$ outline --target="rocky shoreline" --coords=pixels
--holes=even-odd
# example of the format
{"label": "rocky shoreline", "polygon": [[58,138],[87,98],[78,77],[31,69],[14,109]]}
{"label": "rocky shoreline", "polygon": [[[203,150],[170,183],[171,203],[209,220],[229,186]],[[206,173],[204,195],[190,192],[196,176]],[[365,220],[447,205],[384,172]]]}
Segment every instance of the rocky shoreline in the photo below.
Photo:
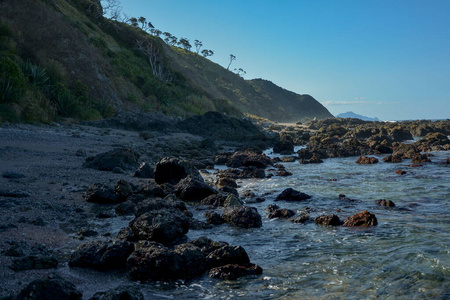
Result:
{"label": "rocky shoreline", "polygon": [[[261,214],[250,203],[264,201],[264,195],[239,194],[237,190],[239,180],[250,178],[265,178],[273,176],[291,176],[280,162],[319,163],[328,158],[355,156],[355,164],[381,163],[370,155],[385,154],[384,163],[395,163],[407,158],[418,167],[425,163],[449,163],[450,160],[434,162],[430,151],[450,151],[450,121],[420,121],[393,123],[366,122],[355,119],[330,119],[302,124],[257,123],[260,131],[248,121],[227,118],[217,113],[209,113],[204,116],[181,121],[158,116],[139,116],[131,115],[89,124],[57,124],[41,126],[4,124],[0,129],[1,189],[0,248],[0,296],[4,299],[36,299],[40,297],[108,299],[125,295],[133,299],[143,299],[143,295],[132,282],[186,280],[207,273],[214,278],[232,280],[244,276],[257,276],[263,272],[242,247],[204,237],[189,242],[185,236],[190,229],[199,231],[225,223],[245,229],[261,227]],[[295,223],[313,222],[326,226],[377,226],[376,215],[363,211],[342,221],[334,215],[315,216],[312,220],[307,213],[301,214],[270,204],[267,208],[269,218],[286,218]],[[122,278],[125,287],[113,287],[100,283],[85,289],[86,282],[107,273]],[[286,189],[274,200],[283,203],[308,199],[309,195],[292,189]],[[85,278],[75,277],[69,268],[96,270]],[[271,159],[261,151],[272,146],[283,157]],[[204,220],[195,219],[191,213],[196,210],[204,211]],[[379,204],[388,207],[394,206],[393,202],[380,199]],[[114,221],[124,225],[121,230],[112,230]],[[218,172],[212,168],[216,165],[227,166]],[[305,146],[295,154],[294,146]],[[46,294],[50,288],[54,294]]]}

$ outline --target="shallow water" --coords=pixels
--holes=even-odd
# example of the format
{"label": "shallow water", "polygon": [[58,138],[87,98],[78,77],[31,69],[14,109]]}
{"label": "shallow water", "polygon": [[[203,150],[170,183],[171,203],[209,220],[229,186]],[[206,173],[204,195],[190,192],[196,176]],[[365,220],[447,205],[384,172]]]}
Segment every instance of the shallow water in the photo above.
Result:
{"label": "shallow water", "polygon": [[[297,162],[283,164],[294,175],[289,177],[273,177],[269,179],[240,181],[239,193],[249,189],[259,195],[268,193],[265,202],[248,205],[256,207],[263,217],[263,227],[255,229],[241,229],[225,224],[206,231],[190,231],[187,236],[189,240],[205,235],[215,240],[225,241],[233,245],[241,245],[246,249],[252,262],[261,266],[264,270],[263,275],[246,277],[236,281],[221,281],[204,276],[190,281],[178,281],[174,283],[153,283],[140,285],[148,299],[387,299],[450,299],[450,167],[446,165],[437,163],[449,157],[450,152],[441,152],[431,159],[436,163],[429,163],[417,168],[408,167],[410,159],[398,164],[382,163],[371,165],[356,165],[356,157],[328,159],[322,164],[301,165]],[[322,227],[311,221],[305,224],[295,224],[283,219],[269,220],[264,209],[273,202],[276,196],[288,186],[311,195],[311,199],[299,203],[276,202],[280,207],[300,211],[309,210],[311,219],[322,214],[337,214],[341,220],[363,210],[368,210],[376,215],[379,226],[368,228]],[[384,208],[374,203],[379,199],[391,200],[396,204],[396,208]],[[192,208],[196,217],[203,220],[203,210]],[[345,201],[338,198],[340,193],[356,201]],[[398,175],[394,172],[400,169],[407,171],[407,175]]]}

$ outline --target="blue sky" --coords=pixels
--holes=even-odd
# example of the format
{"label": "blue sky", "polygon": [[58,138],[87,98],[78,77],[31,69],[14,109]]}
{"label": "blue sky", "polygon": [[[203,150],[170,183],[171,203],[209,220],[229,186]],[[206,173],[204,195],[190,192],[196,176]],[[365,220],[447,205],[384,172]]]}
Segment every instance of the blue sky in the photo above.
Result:
{"label": "blue sky", "polygon": [[215,54],[210,59],[226,68],[231,53],[237,57],[229,69],[241,68],[246,71],[245,79],[261,78],[269,80],[282,87],[300,94],[310,94],[329,109],[332,115],[348,111],[384,120],[419,119],[439,119],[450,118],[450,0],[250,0],[229,0],[225,1],[211,0],[120,0],[125,14],[136,17],[144,16],[158,29],[169,32],[177,37],[189,38],[192,45],[195,39],[202,41],[204,48],[213,50]]}

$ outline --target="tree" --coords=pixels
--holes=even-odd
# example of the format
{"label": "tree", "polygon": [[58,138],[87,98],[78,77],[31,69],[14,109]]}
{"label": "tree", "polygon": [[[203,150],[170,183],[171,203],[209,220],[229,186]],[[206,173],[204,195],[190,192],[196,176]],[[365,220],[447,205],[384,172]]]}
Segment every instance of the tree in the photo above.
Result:
{"label": "tree", "polygon": [[131,17],[128,21],[130,25],[134,27],[138,27],[139,23],[138,25],[138,19],[134,17]]}
{"label": "tree", "polygon": [[237,74],[238,75],[240,76],[241,74],[244,75],[246,74],[246,71],[241,68],[237,69],[235,68],[234,70]]}
{"label": "tree", "polygon": [[180,39],[177,44],[184,48],[184,49],[189,51],[191,48],[192,47],[188,39],[184,38],[180,38]]}
{"label": "tree", "polygon": [[195,40],[194,44],[196,48],[196,52],[198,55],[201,48],[203,45],[201,41],[197,40]]}
{"label": "tree", "polygon": [[230,54],[229,60],[230,59],[229,65],[228,65],[227,69],[228,71],[231,64],[236,58],[237,57],[232,54]]}
{"label": "tree", "polygon": [[159,37],[162,33],[162,31],[158,29],[152,28],[150,31],[152,35],[154,35]]}
{"label": "tree", "polygon": [[215,54],[214,53],[212,50],[209,50],[205,49],[201,51],[201,54],[205,57],[211,56]]}
{"label": "tree", "polygon": [[172,81],[172,75],[169,69],[164,66],[164,61],[163,56],[161,50],[152,38],[148,37],[141,40],[136,40],[136,48],[147,57],[154,76],[155,76],[165,83],[168,83]]}

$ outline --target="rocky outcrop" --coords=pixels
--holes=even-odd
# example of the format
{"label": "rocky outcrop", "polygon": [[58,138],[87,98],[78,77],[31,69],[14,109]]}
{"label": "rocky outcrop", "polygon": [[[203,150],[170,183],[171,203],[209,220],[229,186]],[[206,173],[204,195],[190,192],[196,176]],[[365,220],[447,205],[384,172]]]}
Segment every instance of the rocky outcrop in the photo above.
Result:
{"label": "rocky outcrop", "polygon": [[214,268],[210,270],[209,275],[210,277],[214,278],[230,280],[235,280],[241,277],[249,275],[259,275],[263,272],[262,268],[254,264],[236,265],[238,264],[230,264],[223,266]]}
{"label": "rocky outcrop", "polygon": [[288,155],[293,153],[294,151],[294,146],[292,142],[287,140],[280,140],[282,141],[278,141],[273,147],[273,151],[274,153],[278,153],[284,155]]}
{"label": "rocky outcrop", "polygon": [[194,179],[203,182],[203,178],[198,171],[190,162],[174,158],[166,157],[159,161],[156,165],[154,173],[155,180],[157,184],[161,184],[168,183],[175,185],[181,180],[189,176]]}
{"label": "rocky outcrop", "polygon": [[373,164],[378,163],[378,159],[374,157],[360,156],[355,162],[358,164]]}
{"label": "rocky outcrop", "polygon": [[84,199],[88,202],[91,202],[103,204],[112,204],[120,202],[125,200],[119,198],[112,188],[104,184],[99,183],[95,183],[90,186],[89,187],[87,191],[83,194]]}
{"label": "rocky outcrop", "polygon": [[315,218],[314,221],[316,224],[326,226],[340,226],[342,223],[337,215],[333,214],[331,215],[321,215]]}
{"label": "rocky outcrop", "polygon": [[264,169],[269,165],[273,164],[272,160],[264,154],[253,151],[238,151],[231,155],[225,164],[229,167],[233,168],[252,167],[260,168]]}
{"label": "rocky outcrop", "polygon": [[256,208],[240,205],[242,206],[234,206],[225,209],[222,216],[225,221],[236,226],[246,228],[256,228],[262,226],[262,219]]}
{"label": "rocky outcrop", "polygon": [[280,194],[276,197],[275,201],[301,201],[306,200],[311,198],[311,196],[309,195],[293,189],[291,188],[287,188]]}
{"label": "rocky outcrop", "polygon": [[382,159],[383,162],[394,163],[399,163],[403,161],[403,160],[401,156],[397,154],[398,155],[388,155]]}
{"label": "rocky outcrop", "polygon": [[180,181],[176,186],[175,193],[180,200],[189,201],[199,201],[213,194],[218,194],[217,190],[210,186],[202,180],[200,181],[193,178],[189,175]]}
{"label": "rocky outcrop", "polygon": [[375,215],[366,210],[367,211],[363,211],[345,219],[343,223],[343,226],[348,227],[353,227],[357,226],[359,227],[363,226],[364,227],[371,226],[375,226],[378,224],[377,219]]}
{"label": "rocky outcrop", "polygon": [[112,171],[117,168],[124,170],[130,170],[135,169],[139,166],[138,161],[140,155],[132,149],[115,149],[92,157],[88,157],[83,165],[83,167],[96,169],[104,171]]}
{"label": "rocky outcrop", "polygon": [[71,300],[75,300],[82,299],[82,293],[76,289],[74,284],[55,274],[51,274],[39,279],[35,280],[30,283],[23,289],[19,293],[14,299],[21,300],[33,300],[50,299]]}

